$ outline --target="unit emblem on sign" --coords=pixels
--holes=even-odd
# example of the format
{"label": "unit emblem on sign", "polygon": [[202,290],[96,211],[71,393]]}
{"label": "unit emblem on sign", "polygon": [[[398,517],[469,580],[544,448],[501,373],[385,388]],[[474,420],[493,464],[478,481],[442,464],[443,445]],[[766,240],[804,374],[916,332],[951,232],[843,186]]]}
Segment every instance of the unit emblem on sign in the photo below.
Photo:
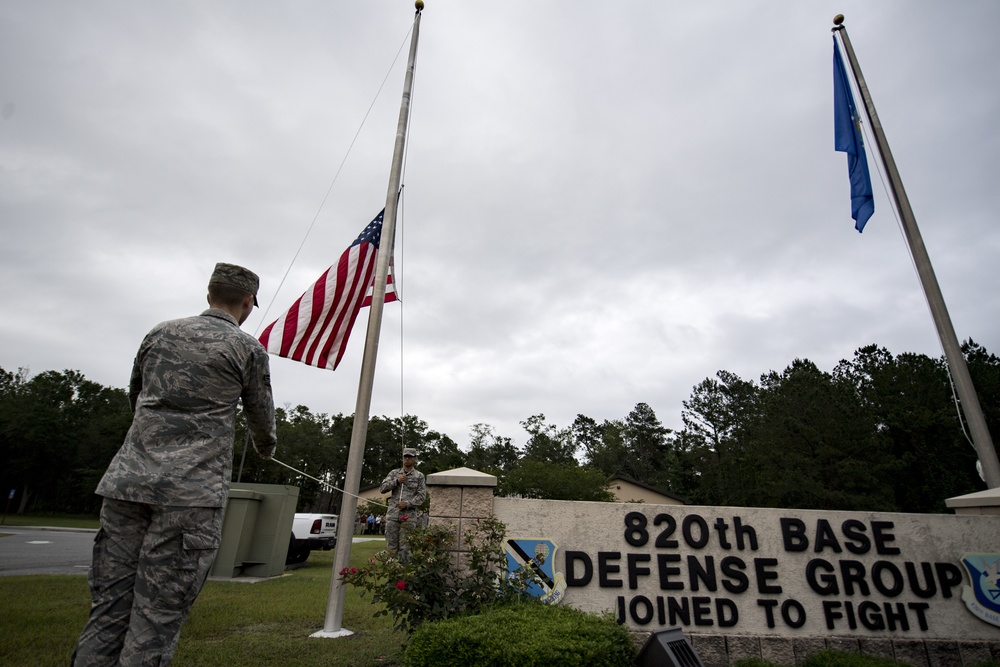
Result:
{"label": "unit emblem on sign", "polygon": [[561,602],[566,588],[564,573],[554,571],[555,555],[558,547],[548,539],[509,538],[504,542],[507,555],[507,577],[513,577],[519,569],[527,567],[534,571],[535,579],[528,585],[528,591],[543,602],[553,604]]}
{"label": "unit emblem on sign", "polygon": [[962,599],[970,612],[982,620],[993,625],[1000,627],[1000,554],[996,553],[988,554],[965,554],[962,558],[962,562],[969,574],[971,585],[963,588]]}

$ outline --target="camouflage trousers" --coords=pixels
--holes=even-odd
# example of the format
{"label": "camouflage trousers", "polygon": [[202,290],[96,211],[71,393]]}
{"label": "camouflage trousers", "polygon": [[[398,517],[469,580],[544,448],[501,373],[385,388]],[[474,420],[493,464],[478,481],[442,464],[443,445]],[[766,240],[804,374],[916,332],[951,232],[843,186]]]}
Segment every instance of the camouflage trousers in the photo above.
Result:
{"label": "camouflage trousers", "polygon": [[386,549],[399,555],[399,559],[404,562],[409,560],[409,554],[408,537],[415,524],[413,520],[409,519],[405,521],[401,521],[393,518],[386,518],[385,527]]}
{"label": "camouflage trousers", "polygon": [[88,577],[92,598],[90,618],[80,637],[71,663],[77,667],[169,665],[183,624],[209,573],[220,544],[223,508],[181,507],[162,507],[105,498],[102,506],[99,530],[95,538],[92,566]]}

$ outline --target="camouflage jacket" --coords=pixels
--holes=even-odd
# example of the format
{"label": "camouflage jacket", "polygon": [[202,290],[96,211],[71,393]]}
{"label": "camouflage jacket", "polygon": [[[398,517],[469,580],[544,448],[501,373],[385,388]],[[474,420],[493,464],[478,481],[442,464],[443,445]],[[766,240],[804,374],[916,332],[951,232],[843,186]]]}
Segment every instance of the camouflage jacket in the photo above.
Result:
{"label": "camouflage jacket", "polygon": [[241,399],[256,451],[263,456],[271,456],[276,448],[275,419],[267,353],[257,340],[240,329],[236,320],[223,310],[209,309],[198,316],[163,322],[147,334],[135,358],[129,392],[134,418],[123,444],[99,484],[97,493],[106,497],[157,505],[225,507],[232,472],[233,448],[237,401]]}
{"label": "camouflage jacket", "polygon": [[[391,491],[386,518],[391,520],[399,518],[400,514],[415,513],[426,498],[426,486],[425,475],[414,468],[408,473],[402,468],[396,468],[389,472],[380,485],[380,492],[385,493]],[[405,483],[400,485],[397,480],[398,474],[406,474],[407,478]],[[407,506],[400,511],[397,504],[400,500],[405,501]]]}

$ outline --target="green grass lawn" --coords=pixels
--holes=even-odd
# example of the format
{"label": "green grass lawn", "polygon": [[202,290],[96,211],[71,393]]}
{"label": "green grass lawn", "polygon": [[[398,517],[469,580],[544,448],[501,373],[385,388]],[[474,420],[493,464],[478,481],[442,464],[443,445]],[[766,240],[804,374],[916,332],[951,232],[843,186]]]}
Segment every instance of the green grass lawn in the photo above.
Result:
{"label": "green grass lawn", "polygon": [[[304,566],[286,572],[285,576],[254,584],[210,580],[196,602],[182,633],[173,664],[177,666],[330,666],[359,667],[398,664],[407,636],[393,631],[389,617],[372,617],[377,608],[352,587],[346,587],[343,626],[355,632],[353,636],[334,639],[311,638],[311,634],[323,629],[331,578],[334,552],[313,552]],[[65,666],[89,613],[89,594],[85,575],[0,576],[0,596],[5,610],[0,615],[0,665],[12,667]],[[356,566],[384,547],[384,540],[353,544],[350,563]]]}

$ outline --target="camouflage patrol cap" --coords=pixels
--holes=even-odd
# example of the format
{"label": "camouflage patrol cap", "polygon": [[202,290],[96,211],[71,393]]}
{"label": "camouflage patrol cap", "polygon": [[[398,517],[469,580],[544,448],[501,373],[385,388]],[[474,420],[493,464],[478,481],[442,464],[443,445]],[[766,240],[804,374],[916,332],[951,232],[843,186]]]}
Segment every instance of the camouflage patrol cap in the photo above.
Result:
{"label": "camouflage patrol cap", "polygon": [[243,267],[237,265],[225,263],[217,263],[210,279],[209,283],[216,283],[232,285],[251,293],[254,297],[254,305],[258,307],[257,297],[257,293],[259,286],[259,279],[257,275],[251,271]]}
{"label": "camouflage patrol cap", "polygon": [[408,447],[403,449],[403,455],[404,457],[408,456],[412,456],[415,457],[416,455],[416,450],[417,449]]}

